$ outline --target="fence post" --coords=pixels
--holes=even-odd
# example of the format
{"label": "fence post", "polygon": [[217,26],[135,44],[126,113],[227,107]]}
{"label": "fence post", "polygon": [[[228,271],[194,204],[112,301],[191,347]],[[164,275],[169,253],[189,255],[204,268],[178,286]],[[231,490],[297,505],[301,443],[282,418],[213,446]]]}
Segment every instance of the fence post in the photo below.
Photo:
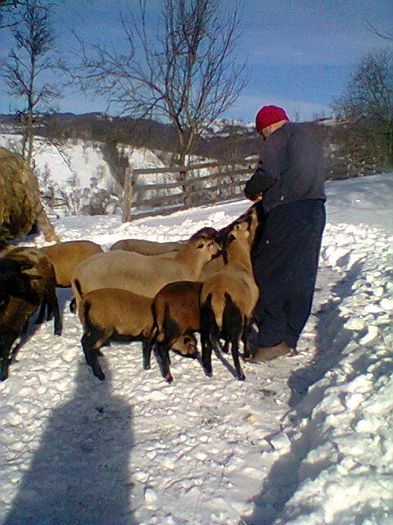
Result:
{"label": "fence post", "polygon": [[128,166],[125,170],[124,184],[122,198],[122,223],[130,222],[131,218],[131,205],[133,194],[133,169]]}
{"label": "fence post", "polygon": [[188,174],[186,166],[185,167],[184,165],[180,167],[179,172],[179,181],[182,191],[182,193],[183,207],[187,208],[190,204],[190,198],[188,194],[188,192],[187,177]]}

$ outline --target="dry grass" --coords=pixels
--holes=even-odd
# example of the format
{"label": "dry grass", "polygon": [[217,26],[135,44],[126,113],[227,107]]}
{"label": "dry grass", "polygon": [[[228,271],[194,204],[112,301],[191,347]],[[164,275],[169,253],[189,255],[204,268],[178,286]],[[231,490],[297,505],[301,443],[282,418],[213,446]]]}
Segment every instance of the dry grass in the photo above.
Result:
{"label": "dry grass", "polygon": [[21,156],[4,148],[0,148],[0,244],[27,234],[31,229],[37,218],[37,213],[39,209],[37,201],[37,193],[38,187],[36,178],[30,168],[26,165]]}

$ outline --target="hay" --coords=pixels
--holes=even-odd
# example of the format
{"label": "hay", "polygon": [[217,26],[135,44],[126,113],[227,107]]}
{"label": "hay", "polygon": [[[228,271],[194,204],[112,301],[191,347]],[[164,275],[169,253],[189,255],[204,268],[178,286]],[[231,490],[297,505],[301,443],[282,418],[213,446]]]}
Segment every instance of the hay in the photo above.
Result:
{"label": "hay", "polygon": [[4,243],[22,236],[28,234],[37,220],[42,208],[40,200],[38,183],[36,177],[32,171],[23,160],[21,156],[6,149],[0,147],[0,244]]}

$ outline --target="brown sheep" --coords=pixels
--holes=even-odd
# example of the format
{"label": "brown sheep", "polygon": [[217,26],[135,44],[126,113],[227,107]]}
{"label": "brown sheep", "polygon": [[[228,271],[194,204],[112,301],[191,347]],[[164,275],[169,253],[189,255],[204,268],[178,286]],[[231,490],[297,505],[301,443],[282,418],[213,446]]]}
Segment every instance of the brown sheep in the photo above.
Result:
{"label": "brown sheep", "polygon": [[110,247],[110,251],[117,250],[122,250],[139,253],[143,255],[157,255],[166,254],[170,252],[176,253],[181,249],[186,241],[172,242],[157,242],[145,240],[137,239],[124,239],[116,242]]}
{"label": "brown sheep", "polygon": [[201,327],[202,361],[205,372],[208,376],[212,375],[211,355],[213,347],[217,345],[220,337],[225,340],[226,346],[230,346],[237,377],[241,380],[245,379],[239,360],[239,343],[242,338],[245,350],[245,355],[248,355],[246,336],[246,330],[252,319],[254,311],[259,295],[259,290],[254,278],[250,254],[249,235],[249,223],[246,221],[235,224],[227,239],[227,256],[228,262],[224,268],[204,281],[202,286],[200,298],[201,312]]}
{"label": "brown sheep", "polygon": [[112,287],[128,290],[147,297],[153,298],[160,289],[167,283],[182,280],[196,281],[204,265],[213,257],[219,254],[220,247],[211,235],[197,232],[172,259],[164,255],[158,256],[147,256],[135,253],[118,250],[95,255],[84,261],[75,268],[72,280],[72,287],[77,307],[80,300],[80,294],[75,284],[78,280],[82,295],[96,289]]}
{"label": "brown sheep", "polygon": [[54,269],[48,258],[39,249],[29,248],[15,248],[0,259],[0,268],[7,267],[7,283],[6,290],[0,293],[0,380],[5,380],[8,376],[9,359],[12,347],[17,338],[27,330],[28,321],[39,308],[39,314],[35,323],[42,323],[45,319],[45,311],[47,320],[54,318],[54,333],[60,336],[62,327],[58,303],[56,295]]}
{"label": "brown sheep", "polygon": [[[227,226],[221,229],[218,233],[218,238],[222,244],[224,243],[228,233],[232,231],[235,225],[241,223],[245,222],[248,224],[249,234],[248,241],[251,252],[254,247],[254,243],[258,229],[260,228],[262,221],[259,213],[259,209],[255,204],[250,207],[242,214]],[[204,281],[217,272],[223,269],[225,264],[223,255],[220,256],[213,259],[204,266],[200,274],[199,280]]]}
{"label": "brown sheep", "polygon": [[53,265],[55,271],[56,281],[56,285],[59,287],[70,287],[72,274],[76,266],[84,260],[95,254],[104,252],[101,246],[92,241],[86,240],[76,240],[70,241],[60,242],[50,246],[41,247],[41,249],[47,256]]}
{"label": "brown sheep", "polygon": [[[143,363],[144,369],[150,369],[150,357],[152,346],[153,318],[152,311],[152,299],[125,290],[112,288],[96,289],[84,295],[79,303],[78,312],[84,331],[81,341],[87,364],[91,365],[94,375],[103,381],[105,377],[97,359],[101,348],[111,337],[121,337],[129,339],[143,339]],[[162,358],[162,354],[157,350],[156,354],[163,376],[168,382],[173,381],[169,371],[169,357]],[[177,338],[171,342],[180,353],[190,350],[186,347],[191,343],[189,337],[185,343]]]}
{"label": "brown sheep", "polygon": [[[182,281],[166,284],[157,294],[153,300],[152,305],[152,309],[154,321],[154,340],[162,353],[167,354],[170,348],[179,337],[183,336],[184,338],[191,337],[195,338],[193,333],[200,330],[200,317],[199,298],[202,282]],[[189,357],[197,357],[197,352],[195,347],[195,353]]]}

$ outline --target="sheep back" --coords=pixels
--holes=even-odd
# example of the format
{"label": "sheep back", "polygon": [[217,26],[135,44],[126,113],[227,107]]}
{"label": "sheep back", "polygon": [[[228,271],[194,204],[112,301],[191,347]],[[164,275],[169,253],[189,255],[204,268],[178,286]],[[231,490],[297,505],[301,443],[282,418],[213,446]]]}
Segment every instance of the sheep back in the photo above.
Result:
{"label": "sheep back", "polygon": [[168,284],[159,291],[153,300],[152,307],[154,320],[158,330],[157,340],[160,342],[166,337],[170,335],[172,340],[179,335],[199,330],[200,326],[200,320],[199,299],[202,282],[180,281]]}
{"label": "sheep back", "polygon": [[153,319],[151,309],[152,299],[131,292],[127,290],[111,288],[105,288],[92,291],[84,295],[78,307],[78,315],[86,332],[91,326],[98,327],[105,329],[112,334],[134,337],[149,337],[151,333],[153,325]]}
{"label": "sheep back", "polygon": [[178,242],[157,242],[145,240],[137,239],[124,239],[118,241],[111,246],[109,251],[121,250],[139,253],[143,255],[157,255],[166,254],[169,252],[177,252],[181,249],[184,244],[182,241]]}
{"label": "sheep back", "polygon": [[53,245],[41,248],[42,252],[49,258],[54,268],[56,280],[56,285],[60,287],[71,287],[71,282],[72,274],[76,266],[89,257],[95,254],[103,252],[102,246],[92,241],[86,240],[76,240],[70,241],[60,242]]}

